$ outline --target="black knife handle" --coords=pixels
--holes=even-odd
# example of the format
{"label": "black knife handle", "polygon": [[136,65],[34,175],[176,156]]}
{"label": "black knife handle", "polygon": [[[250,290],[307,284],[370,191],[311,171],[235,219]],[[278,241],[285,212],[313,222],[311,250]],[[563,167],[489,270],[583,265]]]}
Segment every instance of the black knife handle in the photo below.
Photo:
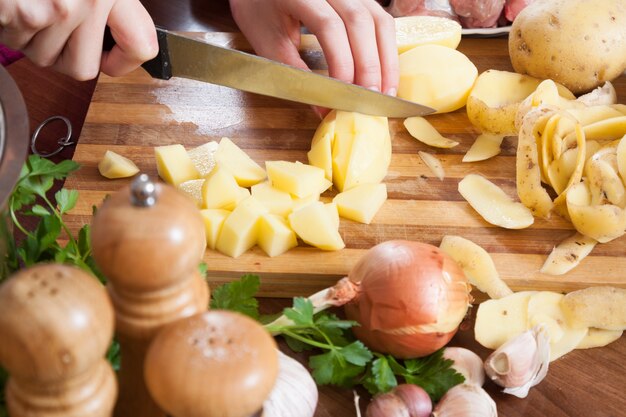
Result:
{"label": "black knife handle", "polygon": [[[156,57],[142,64],[142,67],[154,78],[168,80],[172,77],[171,65],[167,40],[167,31],[163,28],[157,26],[156,28],[159,51]],[[115,45],[115,41],[108,26],[106,26],[103,41],[103,51],[110,51]]]}

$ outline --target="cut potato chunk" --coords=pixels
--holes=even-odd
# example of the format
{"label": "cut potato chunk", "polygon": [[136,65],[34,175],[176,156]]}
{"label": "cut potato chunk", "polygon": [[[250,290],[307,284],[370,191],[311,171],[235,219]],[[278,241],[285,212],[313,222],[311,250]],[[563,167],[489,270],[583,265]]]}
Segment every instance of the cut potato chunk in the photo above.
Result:
{"label": "cut potato chunk", "polygon": [[383,182],[378,184],[366,184],[355,187],[342,193],[337,194],[333,200],[336,204],[340,216],[344,218],[356,221],[361,223],[370,224],[376,214],[387,198],[387,188]]}
{"label": "cut potato chunk", "polygon": [[445,172],[440,160],[435,156],[429,153],[421,151],[418,151],[418,154],[424,163],[441,182],[445,177]]}
{"label": "cut potato chunk", "polygon": [[593,327],[608,330],[626,330],[626,289],[606,286],[592,287],[568,293],[561,301],[561,306],[567,319],[569,324],[575,327]]}
{"label": "cut potato chunk", "polygon": [[311,148],[307,155],[309,164],[315,166],[324,170],[326,178],[331,182],[333,178],[332,173],[332,166],[333,162],[332,157],[332,151],[335,133],[336,117],[337,112],[333,109],[322,121],[315,133],[311,143]]}
{"label": "cut potato chunk", "polygon": [[179,184],[178,189],[184,193],[192,199],[196,204],[200,208],[203,204],[202,189],[205,179],[196,179],[183,182],[184,183]]}
{"label": "cut potato chunk", "polygon": [[188,150],[188,154],[192,162],[198,171],[200,176],[204,177],[209,174],[215,165],[215,152],[217,151],[219,144],[215,141],[211,141],[190,150]]}
{"label": "cut potato chunk", "polygon": [[340,218],[337,205],[335,202],[325,203],[324,205],[330,217],[333,221],[333,225],[338,229],[339,229],[340,223]]}
{"label": "cut potato chunk", "polygon": [[430,146],[441,148],[451,148],[458,145],[459,142],[443,137],[424,117],[411,117],[404,120],[404,125],[410,134],[417,140]]}
{"label": "cut potato chunk", "polygon": [[266,214],[260,217],[259,226],[259,230],[258,245],[268,256],[273,257],[277,256],[298,245],[295,232],[289,226],[286,220],[282,217],[271,214]]}
{"label": "cut potato chunk", "polygon": [[576,347],[576,349],[587,349],[605,346],[617,340],[622,336],[623,332],[622,330],[608,330],[593,328],[589,328],[587,335],[582,340]]}
{"label": "cut potato chunk", "polygon": [[544,324],[550,336],[550,361],[553,361],[576,348],[586,335],[588,330],[587,327],[581,328],[575,328],[569,326],[561,308],[561,301],[564,296],[558,293],[546,291],[541,291],[531,296],[528,303],[528,324],[530,327],[540,324]]}
{"label": "cut potato chunk", "polygon": [[482,247],[471,241],[459,236],[447,235],[441,240],[440,248],[459,264],[467,277],[470,283],[493,299],[498,299],[514,294],[508,286],[500,277],[496,269],[491,257]]}
{"label": "cut potato chunk", "polygon": [[314,202],[319,201],[320,195],[318,194],[312,194],[302,198],[293,198],[292,201],[292,208],[291,212],[294,212],[307,205]]}
{"label": "cut potato chunk", "polygon": [[251,195],[258,201],[268,209],[270,213],[285,217],[292,211],[293,201],[291,195],[287,192],[281,190],[272,186],[268,181],[251,186]]}
{"label": "cut potato chunk", "polygon": [[250,196],[238,204],[229,216],[224,220],[216,245],[216,249],[222,253],[232,257],[236,258],[255,245],[258,239],[259,227],[259,220],[261,216],[267,213],[267,209]]}
{"label": "cut potato chunk", "polygon": [[230,211],[219,209],[202,209],[200,212],[204,222],[207,242],[207,247],[215,251],[218,238],[223,224],[225,220],[231,213]]}
{"label": "cut potato chunk", "polygon": [[478,307],[475,324],[475,338],[481,345],[490,349],[497,349],[504,343],[529,329],[528,322],[528,304],[530,297],[536,293],[535,291],[525,291],[514,293],[504,298],[484,301]]}
{"label": "cut potato chunk", "polygon": [[305,164],[283,161],[266,161],[266,167],[269,180],[272,186],[278,189],[291,194],[299,198],[305,197],[311,194],[320,194],[322,189],[327,189],[331,184],[326,180],[324,170],[317,167]]}
{"label": "cut potato chunk", "polygon": [[344,248],[345,245],[338,231],[336,219],[334,217],[322,202],[317,201],[309,204],[291,213],[288,218],[291,227],[295,232],[305,243],[323,250],[338,250]]}
{"label": "cut potato chunk", "polygon": [[555,246],[540,270],[543,273],[553,275],[561,275],[568,272],[577,266],[586,256],[590,254],[593,249],[598,242],[594,239],[583,235],[579,233],[575,234],[567,238]]}
{"label": "cut potato chunk", "polygon": [[434,44],[456,49],[461,39],[462,27],[458,22],[444,17],[434,16],[407,16],[395,18],[396,38],[396,42],[399,54],[407,51],[415,47],[428,44]]}
{"label": "cut potato chunk", "polygon": [[203,184],[201,189],[203,205],[204,208],[213,209],[218,209],[233,210],[238,203],[245,198],[250,195],[248,190],[239,186],[233,176],[220,165],[214,168],[212,172],[208,175]]}
{"label": "cut potato chunk", "polygon": [[174,145],[160,146],[154,148],[157,166],[158,176],[168,183],[177,186],[183,182],[195,179],[199,179],[200,175],[190,158],[187,152],[183,146],[179,144]]}
{"label": "cut potato chunk", "polygon": [[265,171],[241,149],[228,138],[224,137],[220,141],[218,148],[215,153],[215,162],[222,167],[231,173],[241,187],[249,187],[264,180],[267,177]]}
{"label": "cut potato chunk", "polygon": [[106,178],[112,179],[125,178],[133,176],[139,172],[139,168],[129,159],[112,151],[107,150],[104,155],[103,159],[99,162],[98,167],[100,174]]}
{"label": "cut potato chunk", "polygon": [[400,76],[398,91],[398,97],[425,105],[434,109],[439,113],[451,112],[464,106],[470,91],[478,74],[476,66],[462,53],[457,50],[438,45],[422,45],[403,53],[399,56]]}
{"label": "cut potato chunk", "polygon": [[533,216],[530,210],[522,204],[518,202],[514,202],[504,191],[481,175],[473,174],[469,174],[460,181],[458,185],[458,189],[461,194],[476,211],[489,223],[508,229],[520,229],[528,227],[533,224],[534,220]]}
{"label": "cut potato chunk", "polygon": [[505,136],[506,135],[501,134],[483,133],[477,137],[475,141],[463,157],[462,162],[476,162],[488,159],[498,155],[501,150],[501,144]]}

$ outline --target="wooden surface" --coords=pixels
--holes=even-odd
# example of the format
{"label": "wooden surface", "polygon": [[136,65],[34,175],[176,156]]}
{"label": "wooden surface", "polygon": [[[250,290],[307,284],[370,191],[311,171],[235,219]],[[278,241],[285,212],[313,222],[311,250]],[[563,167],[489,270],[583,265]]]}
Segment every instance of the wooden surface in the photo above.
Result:
{"label": "wooden surface", "polygon": [[[487,224],[456,191],[459,180],[469,173],[481,173],[515,197],[515,136],[505,139],[500,156],[478,163],[462,163],[461,159],[477,135],[477,130],[469,123],[464,108],[455,112],[427,117],[441,133],[460,142],[458,146],[449,150],[432,148],[418,142],[409,135],[399,119],[390,120],[393,149],[391,165],[386,180],[389,198],[370,226],[342,219],[340,232],[346,244],[346,250],[326,252],[302,245],[278,257],[269,258],[257,247],[236,259],[208,250],[205,256],[212,283],[220,283],[250,272],[258,273],[262,279],[262,294],[268,296],[291,296],[311,293],[329,285],[347,274],[353,264],[373,245],[391,239],[411,239],[438,245],[445,234],[457,234],[476,242],[491,254],[501,275],[514,290],[541,289],[568,291],[597,284],[626,285],[623,273],[626,268],[626,237],[599,246],[576,268],[565,275],[556,277],[539,273],[539,269],[554,245],[573,233],[571,224],[555,214],[549,220],[537,219],[532,227],[522,230],[508,230]],[[66,182],[68,187],[78,189],[82,194],[81,202],[68,218],[75,230],[89,220],[93,205],[99,205],[103,198],[126,184],[128,180],[111,181],[101,177],[97,171],[97,163],[108,148],[135,161],[143,172],[156,176],[153,146],[181,143],[190,148],[227,135],[261,165],[267,160],[307,161],[306,152],[319,121],[308,106],[241,92],[227,88],[183,79],[153,80],[140,69],[126,77],[116,78],[100,76],[74,158],[83,167]],[[510,69],[505,39],[464,39],[459,49],[467,54],[481,71],[491,68]],[[422,162],[417,154],[419,150],[435,153],[441,159],[447,177],[440,182]],[[212,33],[204,36],[213,42],[246,49],[241,39],[227,34]],[[314,68],[322,68],[323,61],[314,41],[309,38],[305,45],[306,57]],[[622,77],[616,84],[622,99],[626,98],[626,80]],[[332,199],[333,191],[322,195]]]}

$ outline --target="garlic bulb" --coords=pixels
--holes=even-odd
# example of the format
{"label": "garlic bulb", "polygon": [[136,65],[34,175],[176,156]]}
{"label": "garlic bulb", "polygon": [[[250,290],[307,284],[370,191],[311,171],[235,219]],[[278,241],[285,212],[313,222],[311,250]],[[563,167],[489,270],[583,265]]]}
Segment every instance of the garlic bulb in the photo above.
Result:
{"label": "garlic bulb", "polygon": [[549,364],[550,356],[549,336],[544,325],[540,324],[508,341],[490,355],[485,362],[485,372],[495,383],[505,388],[503,392],[522,398],[526,397],[530,388],[543,380],[547,373]]}
{"label": "garlic bulb", "polygon": [[454,360],[453,369],[454,369],[465,377],[465,383],[472,383],[481,386],[484,384],[485,376],[482,359],[475,353],[468,349],[457,347],[448,347],[444,349],[443,358]]}
{"label": "garlic bulb", "polygon": [[318,391],[315,383],[307,369],[297,361],[279,351],[279,372],[275,385],[263,407],[263,417],[311,417],[314,415],[318,399]]}
{"label": "garlic bulb", "polygon": [[468,384],[464,383],[453,387],[442,397],[432,413],[432,417],[497,417],[497,410],[495,402],[491,398],[484,389],[474,384]]}

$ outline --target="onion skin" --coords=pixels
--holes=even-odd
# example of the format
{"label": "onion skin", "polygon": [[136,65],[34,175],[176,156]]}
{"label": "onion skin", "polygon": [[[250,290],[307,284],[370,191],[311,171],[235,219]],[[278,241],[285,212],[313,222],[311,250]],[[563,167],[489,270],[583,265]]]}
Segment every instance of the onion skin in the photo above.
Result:
{"label": "onion skin", "polygon": [[467,311],[470,301],[470,286],[462,270],[455,261],[435,246],[418,242],[397,240],[382,243],[369,250],[352,269],[348,278],[359,285],[359,291],[355,299],[344,307],[349,319],[358,321],[360,326],[353,327],[354,334],[370,348],[381,353],[388,353],[399,358],[413,358],[429,355],[448,343],[456,332]]}

